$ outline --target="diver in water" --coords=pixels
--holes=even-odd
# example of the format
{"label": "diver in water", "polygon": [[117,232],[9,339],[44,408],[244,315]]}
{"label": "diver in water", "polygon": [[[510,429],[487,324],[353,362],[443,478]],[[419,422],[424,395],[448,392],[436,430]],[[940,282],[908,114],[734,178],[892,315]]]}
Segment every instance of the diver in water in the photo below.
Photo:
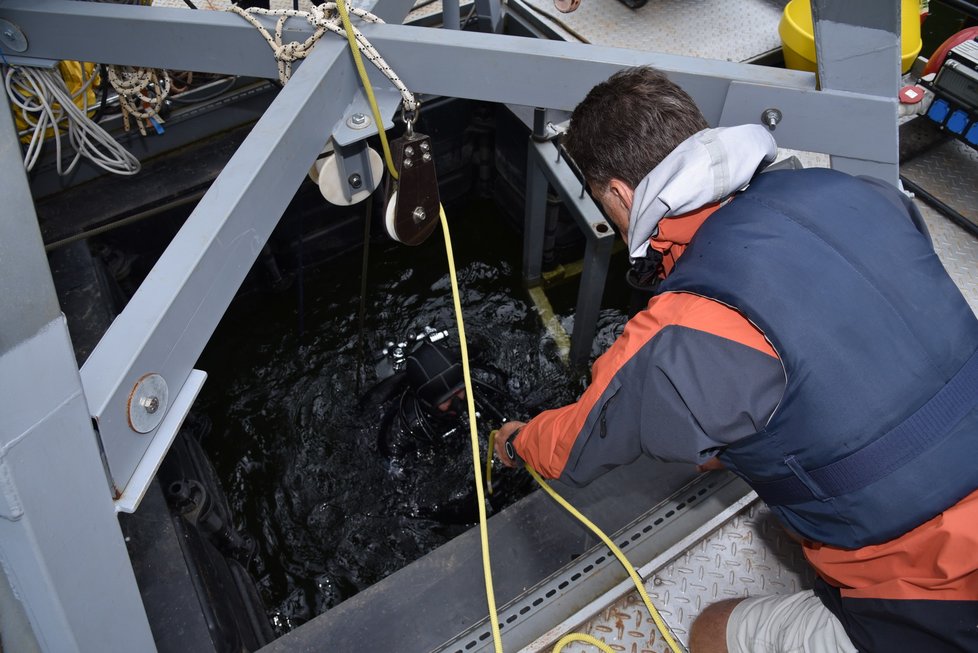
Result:
{"label": "diver in water", "polygon": [[[388,461],[392,478],[398,485],[398,494],[403,497],[402,509],[412,516],[432,519],[445,524],[467,524],[476,521],[478,505],[474,494],[466,391],[458,349],[447,344],[445,333],[428,329],[410,349],[403,343],[389,348],[392,364],[383,363],[383,369],[394,372],[371,390],[371,401],[383,409],[377,440],[377,452]],[[477,420],[480,425],[496,424],[505,419],[508,396],[501,388],[502,373],[474,364],[470,369]],[[503,479],[516,475],[499,465],[492,479],[495,491],[490,499],[490,507],[506,505],[515,497],[520,484]],[[485,451],[485,433],[480,433],[480,448]]]}
{"label": "diver in water", "polygon": [[[435,342],[424,336],[405,358],[400,385],[402,389],[393,406],[384,416],[378,440],[378,448],[381,454],[389,457],[444,444],[449,440],[466,437],[468,430],[467,402],[462,367],[458,354],[440,341]],[[504,415],[494,403],[506,395],[493,382],[494,374],[482,369],[471,369],[472,383],[476,392],[475,403],[478,417],[491,421]]]}

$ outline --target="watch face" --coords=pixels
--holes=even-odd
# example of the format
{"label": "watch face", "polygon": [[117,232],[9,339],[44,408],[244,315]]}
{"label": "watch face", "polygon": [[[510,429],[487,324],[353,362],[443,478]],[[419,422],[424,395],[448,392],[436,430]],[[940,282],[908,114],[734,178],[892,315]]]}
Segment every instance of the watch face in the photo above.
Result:
{"label": "watch face", "polygon": [[515,449],[511,441],[507,440],[505,443],[504,447],[507,454],[511,459],[516,459],[517,455],[516,454]]}

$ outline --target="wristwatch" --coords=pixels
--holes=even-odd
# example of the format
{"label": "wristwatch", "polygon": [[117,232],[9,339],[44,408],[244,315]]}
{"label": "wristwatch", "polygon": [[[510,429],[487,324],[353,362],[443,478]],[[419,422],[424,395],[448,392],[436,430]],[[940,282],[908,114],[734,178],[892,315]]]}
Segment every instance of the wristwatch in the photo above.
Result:
{"label": "wristwatch", "polygon": [[520,432],[522,428],[522,426],[514,430],[512,434],[507,439],[504,444],[504,449],[507,455],[512,459],[518,462],[523,462],[521,458],[516,451],[513,441]]}

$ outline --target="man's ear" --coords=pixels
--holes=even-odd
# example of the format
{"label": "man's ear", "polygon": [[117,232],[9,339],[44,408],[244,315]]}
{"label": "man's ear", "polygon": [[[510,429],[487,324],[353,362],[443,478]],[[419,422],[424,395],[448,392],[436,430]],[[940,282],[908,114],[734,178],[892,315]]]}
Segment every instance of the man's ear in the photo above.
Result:
{"label": "man's ear", "polygon": [[634,189],[626,182],[620,179],[612,178],[609,182],[609,191],[624,208],[626,212],[630,213],[634,197]]}

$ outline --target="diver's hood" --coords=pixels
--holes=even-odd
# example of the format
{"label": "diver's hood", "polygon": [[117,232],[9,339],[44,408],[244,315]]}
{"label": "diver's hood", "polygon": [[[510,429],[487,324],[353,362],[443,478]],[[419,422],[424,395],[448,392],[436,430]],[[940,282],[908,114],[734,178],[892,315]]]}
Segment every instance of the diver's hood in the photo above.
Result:
{"label": "diver's hood", "polygon": [[451,351],[424,339],[407,357],[406,371],[409,385],[416,394],[419,400],[429,408],[435,407],[448,400],[464,387],[463,373],[461,364]]}
{"label": "diver's hood", "polygon": [[656,234],[661,219],[688,213],[711,203],[721,200],[746,187],[758,169],[774,161],[777,151],[775,140],[768,130],[760,125],[741,125],[733,127],[708,129],[701,131],[687,139],[661,161],[636,187],[629,219],[628,245],[630,256],[633,261],[644,257],[649,246],[649,239]]}

